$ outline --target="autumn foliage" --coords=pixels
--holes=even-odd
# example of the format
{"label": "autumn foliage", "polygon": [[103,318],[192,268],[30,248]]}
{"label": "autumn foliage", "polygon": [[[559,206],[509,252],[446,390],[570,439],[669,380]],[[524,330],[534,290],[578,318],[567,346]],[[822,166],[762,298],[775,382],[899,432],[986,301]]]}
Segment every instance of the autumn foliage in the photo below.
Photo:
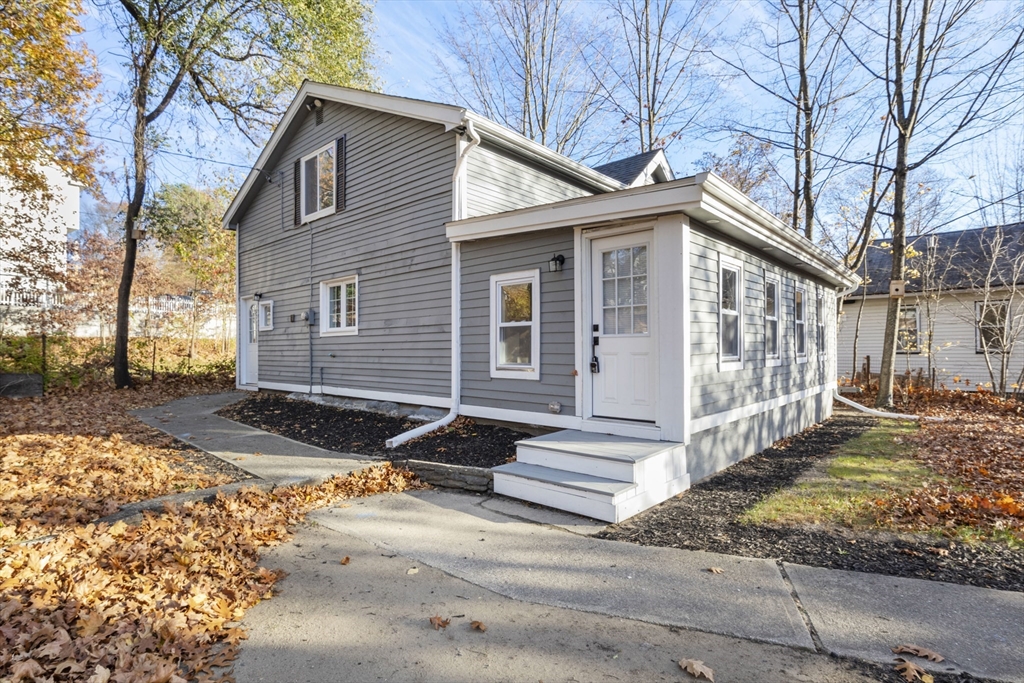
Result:
{"label": "autumn foliage", "polygon": [[914,457],[944,477],[945,482],[928,486],[878,502],[880,518],[901,527],[916,529],[931,529],[937,526],[953,531],[960,527],[972,527],[983,536],[994,531],[1005,531],[1024,541],[1024,402],[999,398],[986,392],[923,392],[909,408],[926,416],[941,418],[941,422],[923,421],[920,430],[910,439],[917,448]]}

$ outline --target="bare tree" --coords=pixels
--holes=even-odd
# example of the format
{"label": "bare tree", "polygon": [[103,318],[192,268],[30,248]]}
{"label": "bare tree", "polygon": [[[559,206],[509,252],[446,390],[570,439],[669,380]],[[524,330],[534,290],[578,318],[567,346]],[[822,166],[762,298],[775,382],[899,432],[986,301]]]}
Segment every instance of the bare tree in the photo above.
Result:
{"label": "bare tree", "polygon": [[[893,202],[890,214],[892,225],[892,281],[906,280],[907,206],[909,175],[950,149],[999,126],[1020,113],[1021,52],[1024,29],[1012,10],[992,13],[980,0],[890,0],[881,17],[869,11],[855,14],[855,20],[874,39],[854,48],[851,42],[845,42],[853,56],[884,93],[883,102],[889,114],[885,124],[893,126],[894,154],[879,161],[884,173],[892,174]],[[892,406],[892,399],[900,300],[893,298],[889,303],[880,372],[880,387],[876,402],[877,407]]]}
{"label": "bare tree", "polygon": [[611,0],[613,32],[612,48],[591,49],[591,60],[607,69],[607,78],[603,79],[605,98],[624,126],[631,146],[640,153],[668,147],[684,133],[705,127],[701,120],[716,100],[717,85],[706,69],[711,46],[722,15],[714,11],[714,3],[709,0],[678,2],[674,0]]}
{"label": "bare tree", "polygon": [[609,145],[608,134],[597,134],[599,127],[590,124],[605,113],[601,110],[602,72],[588,65],[584,48],[597,29],[572,12],[567,0],[485,0],[461,5],[464,13],[452,24],[446,21],[438,28],[447,54],[436,59],[443,78],[441,95],[449,100],[464,101],[469,107],[527,137],[560,153],[579,159],[606,153]]}
{"label": "bare tree", "polygon": [[843,46],[857,2],[852,0],[847,4],[814,0],[779,0],[777,4],[769,4],[770,17],[749,25],[744,41],[722,41],[740,47],[731,49],[724,47],[714,50],[715,56],[733,72],[767,96],[773,105],[775,116],[728,122],[728,128],[771,143],[775,149],[788,153],[792,176],[789,217],[792,227],[811,239],[815,237],[816,205],[819,194],[832,176],[842,167],[841,158],[862,132],[862,123],[854,122],[861,115],[850,113],[863,107],[855,97],[863,87],[864,79],[853,80],[854,68]]}
{"label": "bare tree", "polygon": [[713,152],[706,152],[695,165],[701,171],[710,171],[721,177],[745,194],[784,220],[789,219],[789,190],[780,175],[780,170],[774,157],[771,143],[741,133],[734,136],[733,144],[725,155],[720,155]]}

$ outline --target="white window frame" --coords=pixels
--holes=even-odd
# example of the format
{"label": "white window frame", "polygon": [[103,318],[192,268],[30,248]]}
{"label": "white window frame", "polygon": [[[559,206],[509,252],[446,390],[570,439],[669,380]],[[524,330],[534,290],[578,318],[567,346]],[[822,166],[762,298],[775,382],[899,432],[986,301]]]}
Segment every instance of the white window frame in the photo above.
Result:
{"label": "white window frame", "polygon": [[[540,269],[494,275],[490,276],[490,377],[504,379],[540,380],[541,333],[540,328]],[[530,322],[531,332],[531,362],[529,366],[502,365],[498,363],[499,334],[501,309],[500,291],[502,285],[522,284],[532,284],[532,318]]]}
{"label": "white window frame", "polygon": [[258,313],[258,331],[269,331],[274,329],[273,320],[274,322],[274,304],[273,300],[266,301],[262,300],[256,302]]}
{"label": "white window frame", "polygon": [[[782,362],[783,334],[783,327],[781,323],[782,293],[781,280],[777,275],[765,272],[765,289],[764,296],[767,301],[767,288],[769,283],[774,284],[776,292],[774,318],[768,314],[766,307],[764,312],[765,332],[765,355],[767,367],[776,367],[781,366]],[[776,343],[777,347],[774,355],[768,353],[767,340],[767,334],[768,322],[773,319],[776,323]]]}
{"label": "white window frame", "polygon": [[901,303],[900,310],[900,315],[913,308],[915,318],[916,344],[916,349],[910,350],[901,348],[900,338],[899,317],[897,321],[897,345],[896,352],[904,354],[921,354],[921,312],[920,308],[917,304],[906,306]]}
{"label": "white window frame", "polygon": [[[335,140],[306,155],[300,159],[300,187],[301,223],[305,224],[326,216],[334,214],[336,210],[337,198],[337,150]],[[333,150],[334,156],[334,167],[332,171],[332,189],[330,206],[312,213],[306,213],[306,161],[328,150]]]}
{"label": "white window frame", "polygon": [[[359,312],[359,284],[357,274],[320,282],[320,336],[349,336],[358,334]],[[344,286],[350,283],[355,284],[355,325],[351,326],[344,325],[340,327],[330,327],[330,288],[341,285],[344,293]],[[343,322],[346,317],[343,310]]]}
{"label": "white window frame", "polygon": [[816,288],[815,313],[815,323],[817,352],[819,360],[824,360],[827,355],[826,323],[825,302],[824,295],[820,288]]}
{"label": "white window frame", "polygon": [[[796,354],[797,363],[806,363],[808,359],[807,314],[807,290],[806,286],[797,284],[794,288],[794,350]],[[802,317],[800,317],[801,313],[797,303],[797,297],[799,293],[802,304]],[[803,353],[800,352],[800,341],[801,329],[803,338]]]}
{"label": "white window frame", "polygon": [[[718,301],[718,337],[719,371],[726,371],[739,370],[743,368],[744,358],[744,273],[743,262],[719,253]],[[736,306],[738,343],[737,347],[738,355],[734,357],[724,355],[723,351],[722,334],[724,330],[723,321],[725,313],[722,306],[723,278],[725,270],[735,271],[737,279]]]}
{"label": "white window frame", "polygon": [[[977,354],[984,354],[985,350],[982,343],[982,315],[985,307],[991,307],[994,305],[1001,305],[1005,311],[1003,322],[1003,331],[1005,337],[1005,330],[1009,323],[1010,315],[1010,301],[1006,299],[993,299],[988,301],[975,301],[976,325],[975,323],[976,351]],[[1003,353],[1002,348],[989,348],[988,352],[999,354]]]}

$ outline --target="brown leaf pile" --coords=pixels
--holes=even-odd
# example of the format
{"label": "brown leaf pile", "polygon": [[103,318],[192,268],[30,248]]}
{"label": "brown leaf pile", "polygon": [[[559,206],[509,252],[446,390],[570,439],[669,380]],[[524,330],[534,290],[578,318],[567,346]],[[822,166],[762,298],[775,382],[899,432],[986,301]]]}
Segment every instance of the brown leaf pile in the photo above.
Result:
{"label": "brown leaf pile", "polygon": [[984,392],[943,392],[946,400],[940,401],[937,393],[929,396],[924,414],[943,418],[943,422],[923,422],[920,429],[910,440],[918,447],[914,457],[951,481],[919,488],[905,495],[895,495],[879,504],[879,515],[885,521],[904,528],[923,529],[939,526],[952,530],[966,525],[982,531],[1006,530],[1024,541],[1024,404],[1017,401],[1000,399]]}
{"label": "brown leaf pile", "polygon": [[178,451],[170,447],[174,440],[130,417],[127,410],[163,403],[185,395],[225,390],[221,378],[180,377],[142,385],[139,389],[117,391],[99,384],[76,390],[64,389],[39,399],[0,399],[0,545],[43,535],[65,524],[84,523],[116,511],[120,505],[176,492],[214,486],[231,481],[227,476],[185,471],[175,465],[184,460]]}
{"label": "brown leaf pile", "polygon": [[244,633],[236,624],[246,609],[269,596],[280,574],[258,566],[258,548],[286,540],[289,528],[311,510],[347,498],[401,490],[418,485],[413,474],[385,463],[314,486],[288,487],[267,493],[253,487],[208,503],[192,503],[166,510],[162,515],[148,512],[138,526],[96,524],[58,531],[56,538],[45,543],[9,546],[0,553],[0,679],[21,680],[151,682],[230,680],[220,667],[230,666]]}

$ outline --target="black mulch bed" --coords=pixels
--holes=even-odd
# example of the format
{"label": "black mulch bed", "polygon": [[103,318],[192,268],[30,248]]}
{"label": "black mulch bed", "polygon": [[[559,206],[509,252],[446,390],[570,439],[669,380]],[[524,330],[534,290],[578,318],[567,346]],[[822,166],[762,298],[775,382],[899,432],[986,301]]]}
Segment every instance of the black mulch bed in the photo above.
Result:
{"label": "black mulch bed", "polygon": [[489,468],[508,462],[515,454],[515,442],[531,435],[502,427],[478,424],[466,418],[459,418],[448,427],[390,450],[385,449],[385,440],[421,425],[422,422],[365,411],[345,409],[272,395],[256,395],[222,409],[217,414],[232,420],[308,444],[335,451],[391,459],[413,459],[441,463]]}
{"label": "black mulch bed", "polygon": [[932,580],[1024,592],[1024,552],[1000,545],[951,543],[948,539],[919,535],[880,533],[857,533],[848,530],[818,526],[786,526],[742,524],[737,521],[742,513],[770,494],[793,485],[799,476],[820,460],[829,457],[838,445],[863,433],[877,422],[869,417],[839,416],[747,459],[691,487],[681,498],[674,498],[601,533],[599,537],[654,546],[673,547],[771,559],[813,566]]}
{"label": "black mulch bed", "polygon": [[252,474],[217,457],[201,450],[188,443],[184,443],[176,439],[167,447],[177,451],[177,455],[183,459],[179,462],[170,463],[171,467],[179,471],[189,474],[199,472],[211,475],[218,474],[229,476],[232,482],[258,478]]}

